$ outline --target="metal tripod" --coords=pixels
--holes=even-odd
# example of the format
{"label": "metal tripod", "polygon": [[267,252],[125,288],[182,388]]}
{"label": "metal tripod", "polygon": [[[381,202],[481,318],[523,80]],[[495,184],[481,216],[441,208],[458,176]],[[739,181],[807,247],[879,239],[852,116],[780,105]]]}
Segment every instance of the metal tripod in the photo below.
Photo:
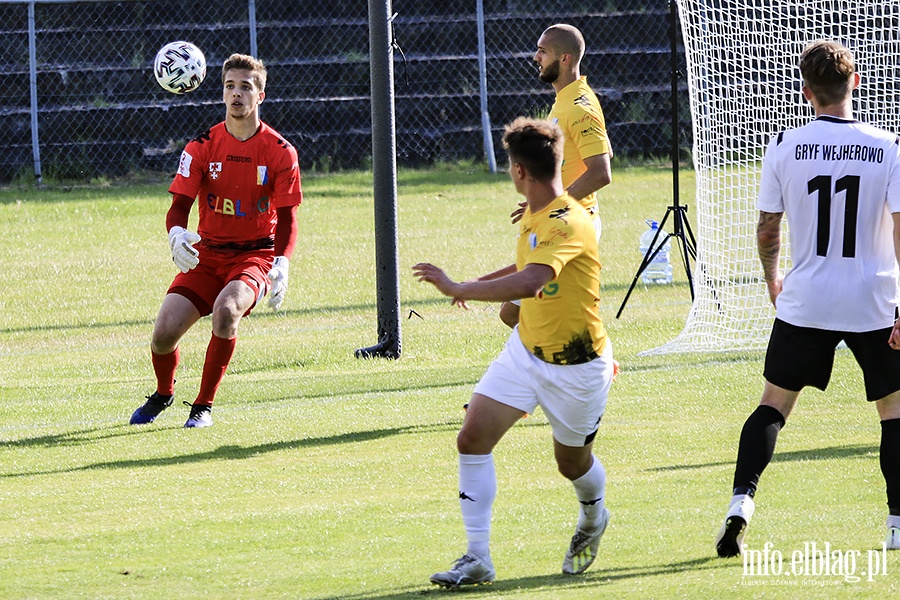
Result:
{"label": "metal tripod", "polygon": [[[673,178],[673,203],[668,208],[650,245],[647,250],[621,305],[616,315],[619,318],[641,274],[671,238],[676,238],[687,276],[692,300],[694,299],[694,289],[690,260],[696,260],[696,241],[687,217],[687,207],[679,204],[679,120],[677,94],[678,88],[678,70],[676,36],[677,18],[677,9],[675,0],[669,0],[670,18],[669,28],[671,79],[671,88],[670,97],[672,117],[672,143],[671,154]],[[670,215],[673,215],[672,231],[665,233],[665,237],[658,245],[657,242],[663,232]]]}

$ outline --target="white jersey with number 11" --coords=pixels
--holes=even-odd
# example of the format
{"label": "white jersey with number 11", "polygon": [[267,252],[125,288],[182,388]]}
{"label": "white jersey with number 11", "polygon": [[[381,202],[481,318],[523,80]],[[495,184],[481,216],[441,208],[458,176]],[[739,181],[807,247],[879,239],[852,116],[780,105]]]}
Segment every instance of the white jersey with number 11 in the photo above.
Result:
{"label": "white jersey with number 11", "polygon": [[770,142],[764,159],[758,203],[760,212],[785,213],[788,223],[792,267],[785,277],[783,289],[776,301],[777,318],[794,325],[836,331],[860,332],[880,329],[892,326],[898,297],[898,267],[894,250],[892,213],[900,212],[900,143],[897,135],[854,120],[821,116],[805,126],[782,132]]}

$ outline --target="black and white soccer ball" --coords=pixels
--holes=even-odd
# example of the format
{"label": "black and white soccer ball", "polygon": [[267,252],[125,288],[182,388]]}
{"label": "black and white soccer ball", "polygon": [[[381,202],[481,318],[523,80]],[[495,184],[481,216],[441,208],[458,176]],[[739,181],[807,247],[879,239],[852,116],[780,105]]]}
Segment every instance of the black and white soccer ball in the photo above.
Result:
{"label": "black and white soccer ball", "polygon": [[190,42],[182,41],[175,41],[167,44],[158,51],[154,60],[154,74],[157,81],[163,89],[176,94],[183,94],[197,89],[205,78],[207,66],[205,57],[199,48]]}

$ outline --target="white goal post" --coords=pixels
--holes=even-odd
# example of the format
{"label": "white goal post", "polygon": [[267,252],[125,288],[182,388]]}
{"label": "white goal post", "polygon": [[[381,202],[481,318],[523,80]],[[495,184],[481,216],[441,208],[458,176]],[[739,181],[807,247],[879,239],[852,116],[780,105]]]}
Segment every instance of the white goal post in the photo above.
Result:
{"label": "white goal post", "polygon": [[[765,348],[774,315],[766,290],[756,246],[756,198],[762,155],[769,140],[780,131],[807,123],[814,113],[802,97],[798,56],[807,43],[824,37],[838,40],[854,51],[862,82],[854,98],[855,118],[900,133],[900,1],[890,0],[677,0],[686,57],[693,134],[693,159],[696,176],[696,201],[690,216],[697,239],[697,262],[694,270],[695,298],[682,333],[671,341],[647,353],[758,350]],[[785,267],[789,267],[789,246],[784,244]]]}

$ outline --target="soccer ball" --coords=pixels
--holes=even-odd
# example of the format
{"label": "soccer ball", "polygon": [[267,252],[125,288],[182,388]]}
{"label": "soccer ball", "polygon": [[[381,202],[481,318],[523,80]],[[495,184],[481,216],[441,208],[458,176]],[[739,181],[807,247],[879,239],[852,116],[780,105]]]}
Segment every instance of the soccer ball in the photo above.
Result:
{"label": "soccer ball", "polygon": [[166,44],[158,52],[154,60],[154,74],[157,81],[163,89],[176,94],[183,94],[197,89],[203,81],[206,75],[206,60],[202,52],[193,44],[183,41],[177,41]]}

